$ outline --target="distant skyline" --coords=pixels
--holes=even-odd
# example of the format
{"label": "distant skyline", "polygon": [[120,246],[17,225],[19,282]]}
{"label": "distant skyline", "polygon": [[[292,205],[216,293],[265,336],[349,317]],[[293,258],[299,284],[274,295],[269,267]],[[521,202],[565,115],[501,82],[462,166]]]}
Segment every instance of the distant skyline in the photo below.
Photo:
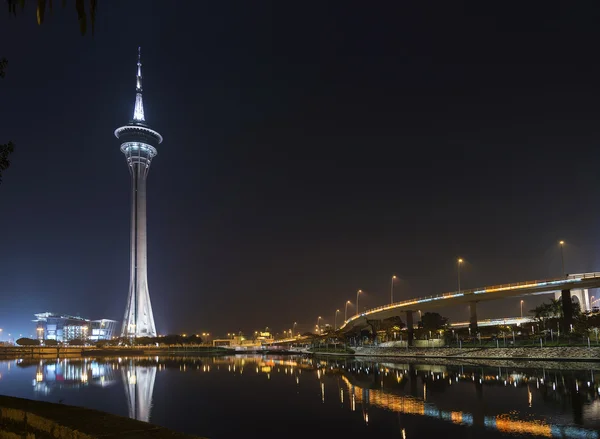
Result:
{"label": "distant skyline", "polygon": [[[462,257],[461,289],[562,275],[559,241],[563,239],[566,272],[600,271],[600,207],[597,202],[600,185],[600,61],[596,54],[600,8],[597,4],[520,5],[518,10],[473,2],[384,5],[317,3],[294,7],[276,2],[183,3],[175,7],[160,1],[98,1],[94,35],[81,36],[74,10],[57,8],[38,27],[33,3],[15,18],[0,7],[0,56],[9,59],[6,77],[0,80],[0,98],[4,105],[0,143],[12,140],[17,145],[0,187],[0,229],[4,231],[0,254],[0,339],[11,333],[33,334],[33,313],[48,311],[122,321],[129,280],[129,176],[112,131],[131,117],[136,47],[143,46],[145,114],[167,141],[148,181],[148,274],[157,333],[253,331],[268,326],[278,333],[296,323],[313,328],[319,315],[328,323],[362,288],[361,309],[389,302],[391,275],[400,277],[393,294],[399,300],[457,289],[456,259]],[[480,305],[479,317],[519,316],[519,299]],[[468,320],[467,308],[442,311],[453,321]],[[545,298],[525,299],[527,311]]]}

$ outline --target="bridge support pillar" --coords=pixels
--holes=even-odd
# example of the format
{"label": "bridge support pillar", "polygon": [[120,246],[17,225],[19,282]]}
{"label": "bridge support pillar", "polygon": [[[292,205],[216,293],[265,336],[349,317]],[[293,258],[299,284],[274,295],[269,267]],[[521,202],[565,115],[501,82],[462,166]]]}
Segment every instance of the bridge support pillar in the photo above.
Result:
{"label": "bridge support pillar", "polygon": [[408,346],[412,347],[413,346],[414,338],[414,331],[413,312],[411,311],[406,311],[406,322],[408,335],[407,342]]}
{"label": "bridge support pillar", "polygon": [[473,335],[477,334],[478,328],[478,324],[476,308],[476,303],[478,302],[470,302],[469,306],[470,308],[470,319],[469,326]]}
{"label": "bridge support pillar", "polygon": [[[589,292],[588,289],[572,289],[571,292],[571,299],[573,296],[577,297],[580,307],[581,311],[584,312],[590,311],[592,306],[590,300]],[[557,292],[555,295],[555,300],[560,300],[562,296],[562,292]]]}
{"label": "bridge support pillar", "polygon": [[572,306],[571,291],[568,289],[561,291],[562,304],[563,310],[563,330],[565,334],[570,333],[572,322],[573,324],[573,311]]}

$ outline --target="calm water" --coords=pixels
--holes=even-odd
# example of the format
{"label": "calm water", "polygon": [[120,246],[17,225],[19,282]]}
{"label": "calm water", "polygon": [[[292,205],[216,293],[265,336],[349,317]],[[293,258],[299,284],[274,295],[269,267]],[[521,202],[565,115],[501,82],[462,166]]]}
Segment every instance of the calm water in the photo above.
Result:
{"label": "calm water", "polygon": [[485,366],[410,364],[390,361],[340,360],[321,360],[302,357],[252,356],[225,357],[154,357],[48,361],[17,360],[0,362],[0,393],[15,396],[87,407],[147,421],[177,430],[216,439],[247,437],[409,438],[456,437],[480,438],[551,437],[581,439],[600,439],[600,363],[591,369],[565,370]]}

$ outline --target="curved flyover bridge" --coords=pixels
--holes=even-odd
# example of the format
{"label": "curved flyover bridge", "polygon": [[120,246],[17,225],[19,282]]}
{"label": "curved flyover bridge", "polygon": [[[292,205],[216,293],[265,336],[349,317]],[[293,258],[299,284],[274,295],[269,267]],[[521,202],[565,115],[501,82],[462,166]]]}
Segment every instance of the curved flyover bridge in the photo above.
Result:
{"label": "curved flyover bridge", "polygon": [[470,326],[475,332],[477,328],[477,317],[476,306],[477,302],[496,300],[530,295],[549,294],[555,294],[556,298],[562,298],[564,317],[564,330],[568,329],[572,322],[572,306],[571,297],[572,293],[578,298],[583,310],[587,311],[590,307],[587,289],[600,287],[600,272],[589,272],[591,273],[571,274],[565,277],[540,280],[536,280],[471,289],[412,299],[374,308],[353,316],[343,323],[339,330],[346,332],[368,326],[367,321],[380,320],[405,314],[408,332],[408,342],[412,345],[413,337],[413,313],[420,311],[433,311],[452,306],[468,304],[470,308]]}

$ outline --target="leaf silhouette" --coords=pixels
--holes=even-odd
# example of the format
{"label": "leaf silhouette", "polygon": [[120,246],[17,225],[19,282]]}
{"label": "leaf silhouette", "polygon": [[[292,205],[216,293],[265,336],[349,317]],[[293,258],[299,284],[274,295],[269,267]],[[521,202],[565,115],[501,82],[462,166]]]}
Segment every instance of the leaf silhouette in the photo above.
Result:
{"label": "leaf silhouette", "polygon": [[38,25],[39,25],[43,24],[45,12],[46,4],[46,0],[38,0],[37,5],[37,21]]}
{"label": "leaf silhouette", "polygon": [[[85,9],[85,0],[75,0],[75,6],[78,18],[81,36],[85,36],[87,29],[87,17]],[[45,18],[46,6],[47,4],[51,15],[53,12],[53,0],[37,0],[36,17],[38,25],[43,25]],[[20,6],[23,11],[25,4],[25,0],[6,0],[8,7],[9,15],[17,16],[17,6]],[[89,0],[90,16],[92,31],[92,36],[94,36],[95,30],[95,23],[98,0]],[[62,7],[65,8],[67,4],[67,0],[61,0]]]}
{"label": "leaf silhouette", "polygon": [[87,22],[85,11],[84,2],[84,0],[76,0],[75,4],[76,6],[80,28],[81,35],[84,36],[86,32]]}

